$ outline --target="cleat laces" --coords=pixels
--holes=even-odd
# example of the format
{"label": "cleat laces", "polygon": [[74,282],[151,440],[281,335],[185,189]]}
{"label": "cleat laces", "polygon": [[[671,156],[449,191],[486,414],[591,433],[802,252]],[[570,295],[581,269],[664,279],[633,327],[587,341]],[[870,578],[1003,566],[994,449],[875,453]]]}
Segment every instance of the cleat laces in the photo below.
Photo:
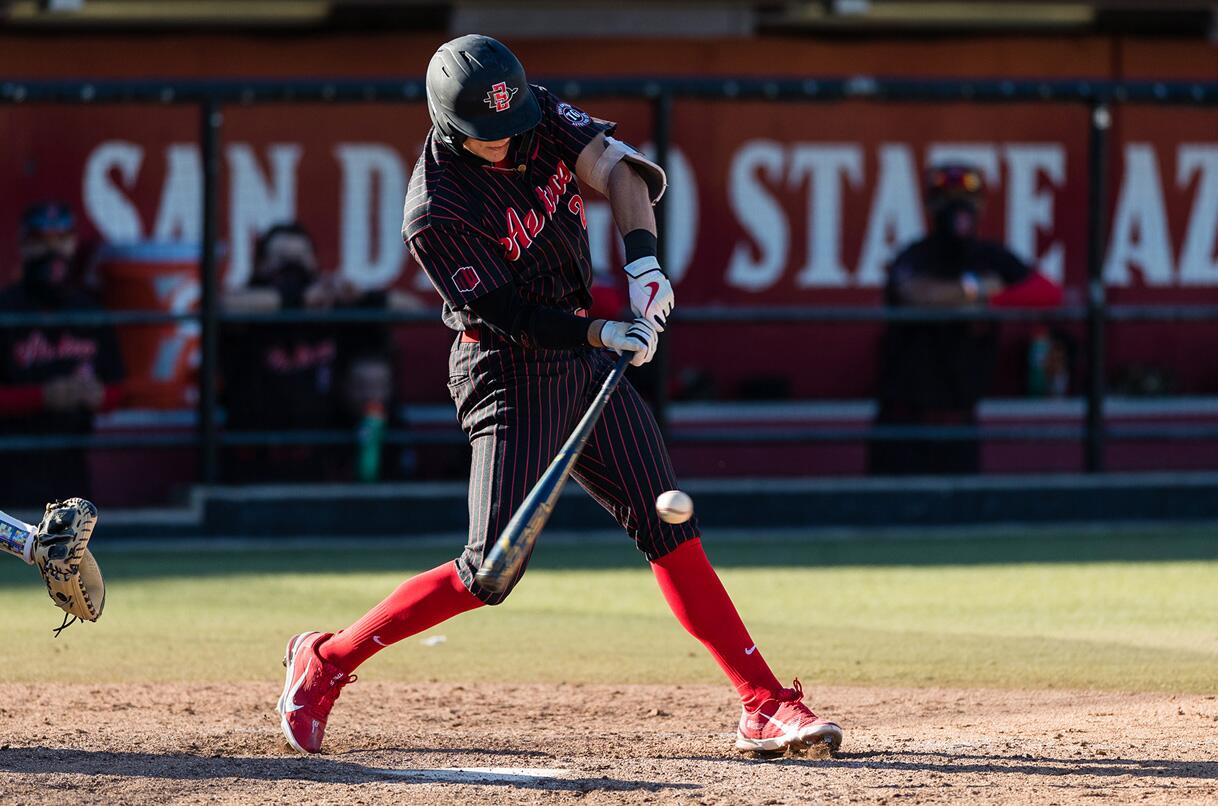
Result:
{"label": "cleat laces", "polygon": [[804,693],[801,682],[798,678],[794,678],[791,688],[782,690],[775,699],[784,702],[788,702],[797,703],[802,701],[804,697]]}
{"label": "cleat laces", "polygon": [[328,715],[339,696],[344,686],[357,681],[358,676],[353,674],[350,675],[344,675],[342,679],[332,683],[329,686],[318,698],[317,709],[324,715]]}

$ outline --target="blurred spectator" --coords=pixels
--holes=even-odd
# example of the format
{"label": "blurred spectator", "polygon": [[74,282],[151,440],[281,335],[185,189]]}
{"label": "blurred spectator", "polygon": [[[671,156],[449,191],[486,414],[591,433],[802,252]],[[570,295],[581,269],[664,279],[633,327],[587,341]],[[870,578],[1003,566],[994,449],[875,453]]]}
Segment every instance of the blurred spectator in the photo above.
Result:
{"label": "blurred spectator", "polygon": [[[373,480],[409,476],[412,452],[380,450],[384,428],[404,426],[397,414],[390,327],[377,323],[261,323],[223,327],[221,357],[227,429],[231,432],[258,430],[342,430],[360,434],[359,445],[325,446],[308,445],[240,446],[226,453],[225,476],[233,482]],[[225,293],[221,303],[227,312],[269,312],[283,310],[372,309],[418,309],[422,303],[402,292],[361,292],[338,274],[320,272],[312,238],[299,224],[287,223],[274,226],[260,237],[255,248],[253,277],[248,287]]]}
{"label": "blurred spectator", "polygon": [[[95,412],[115,406],[121,397],[122,365],[116,335],[112,327],[84,326],[28,326],[0,329],[0,437],[55,435],[81,437],[93,433]],[[20,238],[20,280],[0,291],[0,314],[65,313],[101,310],[95,298],[81,286],[74,261],[77,245],[74,214],[66,204],[51,202],[31,206],[22,216]],[[90,496],[88,454],[82,447],[42,451],[6,452],[0,455],[0,482],[7,498],[23,505],[41,505],[68,490],[74,495]]]}
{"label": "blurred spectator", "polygon": [[[980,172],[968,165],[948,164],[932,168],[927,175],[925,198],[931,226],[929,235],[904,249],[889,266],[884,300],[888,306],[945,309],[965,309],[989,304],[1040,307],[1060,305],[1062,291],[1000,244],[977,238],[986,189]],[[971,426],[976,424],[976,404],[988,388],[996,357],[998,327],[993,321],[947,321],[939,322],[891,322],[886,330],[881,347],[877,426]],[[870,443],[869,470],[875,474],[958,474],[978,472],[981,451],[978,440],[945,441],[913,439]]]}

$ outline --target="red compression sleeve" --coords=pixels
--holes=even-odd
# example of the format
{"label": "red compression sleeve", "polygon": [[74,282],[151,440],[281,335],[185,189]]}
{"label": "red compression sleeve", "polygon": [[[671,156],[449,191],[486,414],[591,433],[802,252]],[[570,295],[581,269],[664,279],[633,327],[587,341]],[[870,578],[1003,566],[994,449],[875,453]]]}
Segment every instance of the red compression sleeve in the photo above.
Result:
{"label": "red compression sleeve", "polygon": [[0,415],[9,416],[19,416],[40,412],[44,406],[44,396],[42,387],[38,385],[24,385],[18,386],[0,387]]}
{"label": "red compression sleeve", "polygon": [[676,618],[689,633],[703,643],[737,690],[745,708],[752,710],[766,700],[775,696],[782,688],[749,635],[735,607],[704,552],[699,539],[692,539],[651,564],[662,592]]}
{"label": "red compression sleeve", "polygon": [[458,576],[455,562],[450,562],[407,580],[385,599],[353,624],[322,643],[318,651],[322,658],[349,673],[382,648],[429,628],[454,616],[484,604],[467,590]]}
{"label": "red compression sleeve", "polygon": [[1062,304],[1063,293],[1060,287],[1039,273],[1033,272],[1026,280],[1006,288],[1001,292],[990,298],[990,304],[997,307],[1020,307],[1041,308],[1056,307]]}

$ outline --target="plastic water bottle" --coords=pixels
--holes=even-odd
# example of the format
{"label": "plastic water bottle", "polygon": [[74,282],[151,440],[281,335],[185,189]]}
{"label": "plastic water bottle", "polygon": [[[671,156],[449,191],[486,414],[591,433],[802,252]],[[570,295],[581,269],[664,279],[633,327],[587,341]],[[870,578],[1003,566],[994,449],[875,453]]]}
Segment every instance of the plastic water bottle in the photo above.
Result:
{"label": "plastic water bottle", "polygon": [[364,416],[358,432],[358,453],[357,470],[359,480],[363,482],[376,482],[380,477],[381,450],[385,426],[385,414],[383,402],[371,401],[366,405]]}

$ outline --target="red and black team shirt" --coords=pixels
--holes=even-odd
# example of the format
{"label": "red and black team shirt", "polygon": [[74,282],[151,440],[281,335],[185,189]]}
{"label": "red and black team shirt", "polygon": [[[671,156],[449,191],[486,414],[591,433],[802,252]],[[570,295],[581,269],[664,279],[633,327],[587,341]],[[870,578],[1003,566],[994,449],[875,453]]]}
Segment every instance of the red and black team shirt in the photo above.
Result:
{"label": "red and black team shirt", "polygon": [[585,207],[575,175],[576,160],[586,145],[602,132],[612,134],[617,124],[593,118],[539,86],[531,85],[543,112],[541,122],[532,131],[513,139],[506,168],[494,166],[469,154],[456,154],[430,133],[412,175],[404,208],[403,239],[444,300],[443,320],[451,329],[464,330],[480,321],[467,304],[510,282],[524,301],[569,311],[590,306],[592,274]]}

